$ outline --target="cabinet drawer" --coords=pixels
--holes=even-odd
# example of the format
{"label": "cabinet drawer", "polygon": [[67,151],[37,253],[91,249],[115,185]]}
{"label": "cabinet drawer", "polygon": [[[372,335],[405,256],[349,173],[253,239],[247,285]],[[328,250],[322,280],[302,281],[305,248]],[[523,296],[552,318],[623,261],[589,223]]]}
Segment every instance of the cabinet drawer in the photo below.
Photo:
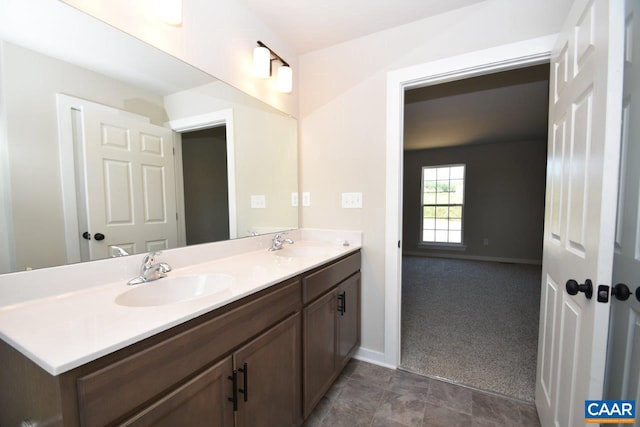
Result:
{"label": "cabinet drawer", "polygon": [[188,330],[88,375],[80,377],[77,381],[80,421],[82,426],[103,426],[118,419],[188,378],[203,367],[228,353],[234,348],[291,314],[299,310],[300,304],[299,280],[294,280],[279,289],[202,323]]}
{"label": "cabinet drawer", "polygon": [[302,292],[303,303],[305,304],[316,298],[359,270],[361,265],[361,257],[360,252],[357,252],[309,275],[303,278],[302,283]]}

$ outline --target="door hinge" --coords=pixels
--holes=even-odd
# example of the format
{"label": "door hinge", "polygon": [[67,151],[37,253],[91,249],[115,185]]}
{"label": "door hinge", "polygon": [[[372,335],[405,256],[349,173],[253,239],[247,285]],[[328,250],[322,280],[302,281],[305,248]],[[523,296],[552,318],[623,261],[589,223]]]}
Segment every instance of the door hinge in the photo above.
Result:
{"label": "door hinge", "polygon": [[172,151],[174,156],[175,156],[175,151],[176,153],[175,148],[176,147],[172,147]]}
{"label": "door hinge", "polygon": [[401,240],[398,240],[397,247],[400,248],[401,248]]}

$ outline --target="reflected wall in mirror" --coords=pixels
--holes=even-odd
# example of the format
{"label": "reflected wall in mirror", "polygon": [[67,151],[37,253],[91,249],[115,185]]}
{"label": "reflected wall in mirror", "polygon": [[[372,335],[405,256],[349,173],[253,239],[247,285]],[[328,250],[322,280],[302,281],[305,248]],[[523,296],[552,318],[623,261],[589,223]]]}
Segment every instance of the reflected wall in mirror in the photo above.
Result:
{"label": "reflected wall in mirror", "polygon": [[[129,65],[122,70],[113,61],[106,71],[83,65],[82,60],[66,61],[19,45],[13,40],[1,40],[0,147],[0,246],[0,272],[39,268],[118,255],[117,245],[129,254],[296,228],[298,224],[298,207],[291,204],[291,193],[297,193],[297,122],[292,118],[186,64],[110,27],[105,30],[132,46],[118,49],[137,54],[128,64],[140,63],[143,71]],[[166,82],[159,79],[163,74],[172,80]],[[95,19],[93,25],[108,27]]]}

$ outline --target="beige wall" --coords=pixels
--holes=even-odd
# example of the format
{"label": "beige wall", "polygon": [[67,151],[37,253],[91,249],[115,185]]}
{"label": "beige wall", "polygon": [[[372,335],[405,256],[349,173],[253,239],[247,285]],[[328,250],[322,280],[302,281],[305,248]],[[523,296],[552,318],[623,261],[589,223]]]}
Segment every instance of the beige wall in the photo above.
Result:
{"label": "beige wall", "polygon": [[[403,253],[431,256],[449,256],[478,259],[510,260],[518,262],[542,263],[542,246],[546,169],[546,139],[539,141],[520,141],[420,150],[404,151],[403,233]],[[466,164],[465,177],[463,236],[464,250],[450,250],[421,246],[421,207],[422,166]],[[488,244],[483,244],[486,237]]]}
{"label": "beige wall", "polygon": [[[395,28],[300,56],[300,121],[301,191],[311,192],[312,206],[302,210],[303,227],[322,227],[344,229],[358,229],[364,232],[363,271],[362,347],[375,352],[384,352],[384,320],[385,188],[386,113],[386,72],[439,59],[536,37],[556,33],[569,7],[569,1],[501,0],[488,0],[469,7]],[[360,210],[348,210],[340,208],[340,192],[363,191],[364,207]]]}
{"label": "beige wall", "polygon": [[[236,170],[236,182],[237,236],[242,237],[250,235],[250,230],[278,230],[298,228],[298,209],[291,206],[291,192],[298,192],[298,170],[296,166],[298,154],[297,137],[297,121],[258,102],[223,83],[218,82],[165,96],[165,105],[168,116],[173,120],[232,108],[233,114],[234,151]],[[250,204],[251,195],[266,195],[266,209],[251,209]]]}

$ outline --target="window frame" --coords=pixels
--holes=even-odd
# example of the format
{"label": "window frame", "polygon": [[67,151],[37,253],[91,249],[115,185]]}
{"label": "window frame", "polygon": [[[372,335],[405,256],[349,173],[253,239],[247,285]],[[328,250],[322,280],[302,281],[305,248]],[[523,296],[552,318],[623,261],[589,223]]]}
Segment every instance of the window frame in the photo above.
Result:
{"label": "window frame", "polygon": [[[464,236],[465,203],[466,195],[466,179],[467,165],[464,163],[451,163],[453,164],[430,165],[424,165],[421,167],[420,184],[420,196],[421,200],[420,209],[420,215],[419,246],[432,248],[437,247],[441,247],[449,249],[462,250],[466,248]],[[463,174],[462,181],[463,189],[462,202],[454,204],[425,204],[425,197],[424,184],[425,170],[430,169],[459,167],[463,166]],[[425,230],[424,225],[424,211],[426,207],[432,207],[437,208],[438,206],[450,208],[459,206],[461,210],[460,221],[460,242],[450,242],[424,241],[424,234]],[[447,232],[452,231],[448,229]]]}

